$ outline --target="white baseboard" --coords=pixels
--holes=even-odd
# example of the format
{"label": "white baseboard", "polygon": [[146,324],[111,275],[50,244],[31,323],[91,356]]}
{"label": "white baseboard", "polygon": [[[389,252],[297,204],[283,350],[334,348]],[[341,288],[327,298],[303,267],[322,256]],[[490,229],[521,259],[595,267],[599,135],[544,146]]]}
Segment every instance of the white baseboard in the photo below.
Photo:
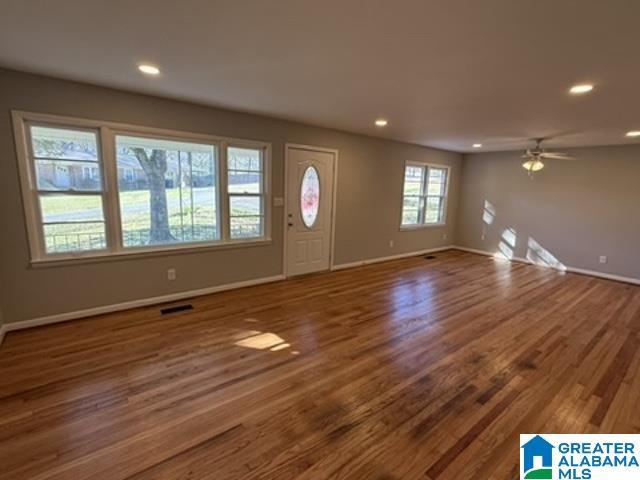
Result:
{"label": "white baseboard", "polygon": [[427,254],[451,249],[456,247],[450,246],[439,247],[433,248],[410,252],[383,257],[379,257],[353,262],[335,265],[331,267],[331,271],[341,270],[361,266],[393,260]]}
{"label": "white baseboard", "polygon": [[585,275],[597,277],[605,279],[628,283],[636,285],[640,285],[640,279],[629,277],[622,276],[595,271],[583,269],[572,267],[567,267],[567,271],[570,272]]}
{"label": "white baseboard", "polygon": [[[567,272],[574,273],[596,277],[611,280],[638,285],[640,285],[640,279],[631,277],[628,277],[602,272],[584,269],[569,266],[565,266],[564,270],[549,266],[536,264],[525,258],[519,257],[514,257],[507,260],[539,266],[547,268],[551,268],[563,272]],[[462,246],[455,245],[450,248],[492,257],[496,254],[491,252]]]}
{"label": "white baseboard", "polygon": [[204,295],[251,286],[274,282],[286,278],[282,275],[275,275],[277,276],[266,277],[239,282],[194,290],[141,299],[120,303],[42,317],[5,324],[0,327],[0,344],[5,333],[7,332],[73,320],[88,317],[125,310],[159,304],[172,302]]}
{"label": "white baseboard", "polygon": [[487,256],[492,256],[495,254],[493,254],[488,251],[466,247],[460,246],[458,245],[454,245],[450,248],[476,254]]}
{"label": "white baseboard", "polygon": [[[467,252],[485,256],[495,257],[496,254],[488,251],[455,245],[450,248]],[[512,261],[520,263],[533,264],[530,260],[522,257],[513,257],[509,259],[501,257],[498,258],[507,261]],[[551,266],[545,266],[548,268],[555,268]]]}

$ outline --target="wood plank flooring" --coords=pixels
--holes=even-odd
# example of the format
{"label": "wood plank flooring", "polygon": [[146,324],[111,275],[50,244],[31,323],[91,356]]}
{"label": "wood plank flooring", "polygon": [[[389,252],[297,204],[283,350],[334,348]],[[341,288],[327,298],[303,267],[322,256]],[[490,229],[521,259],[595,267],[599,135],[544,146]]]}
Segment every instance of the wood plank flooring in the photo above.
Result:
{"label": "wood plank flooring", "polygon": [[428,260],[417,257],[232,291],[193,299],[194,311],[161,317],[157,306],[8,334],[0,351],[0,479],[214,480],[243,479],[331,479],[512,480],[517,477],[519,433],[640,432],[640,287],[503,261],[450,250]]}

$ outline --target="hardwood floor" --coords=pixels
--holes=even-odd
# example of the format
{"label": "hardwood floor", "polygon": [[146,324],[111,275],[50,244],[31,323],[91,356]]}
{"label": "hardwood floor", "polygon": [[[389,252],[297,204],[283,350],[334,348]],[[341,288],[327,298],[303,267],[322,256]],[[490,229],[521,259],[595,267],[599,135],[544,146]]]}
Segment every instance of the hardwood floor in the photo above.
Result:
{"label": "hardwood floor", "polygon": [[514,479],[518,476],[519,433],[640,432],[640,287],[501,261],[451,250],[430,261],[416,257],[238,290],[193,299],[194,311],[161,317],[157,306],[8,334],[0,351],[0,479],[29,479],[326,479]]}

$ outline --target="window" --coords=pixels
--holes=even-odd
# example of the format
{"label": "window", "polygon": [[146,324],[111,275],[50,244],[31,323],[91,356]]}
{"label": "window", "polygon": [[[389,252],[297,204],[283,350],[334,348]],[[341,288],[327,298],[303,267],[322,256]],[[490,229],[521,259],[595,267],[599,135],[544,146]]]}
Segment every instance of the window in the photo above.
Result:
{"label": "window", "polygon": [[230,238],[235,239],[243,239],[259,237],[263,236],[264,226],[265,189],[264,185],[263,154],[261,149],[230,147],[227,150],[227,171],[228,175],[227,190],[229,206],[230,230]]}
{"label": "window", "polygon": [[193,135],[147,128],[34,114],[14,113],[24,202],[26,208],[32,260],[36,262],[87,256],[103,256],[181,248],[190,248],[269,240],[269,200],[268,191],[269,145],[257,142],[239,141],[203,135]]}
{"label": "window", "polygon": [[305,171],[302,178],[300,199],[301,203],[300,208],[303,222],[307,228],[312,228],[316,221],[319,212],[320,192],[320,185],[318,172],[314,166],[309,166]]}
{"label": "window", "polygon": [[420,164],[408,163],[405,168],[403,195],[402,217],[401,226],[407,228],[434,225],[444,225],[445,217],[449,167],[443,167]]}
{"label": "window", "polygon": [[[215,241],[220,238],[218,219],[216,156],[216,145],[166,140],[153,138],[116,135],[116,153],[119,176],[118,187],[122,238],[123,247],[138,247],[156,245]],[[127,172],[140,169],[140,181],[134,184]]]}
{"label": "window", "polygon": [[[34,167],[37,180],[36,192],[39,205],[39,220],[42,230],[41,246],[46,254],[56,254],[77,251],[105,250],[106,246],[106,235],[103,202],[104,191],[98,171],[101,162],[96,131],[31,125],[28,130],[29,144],[29,157]],[[96,173],[95,179],[91,179],[92,168]],[[89,171],[89,177],[84,176],[85,171]]]}
{"label": "window", "polygon": [[82,167],[83,180],[87,181],[91,181],[99,179],[98,174],[98,168],[94,167]]}

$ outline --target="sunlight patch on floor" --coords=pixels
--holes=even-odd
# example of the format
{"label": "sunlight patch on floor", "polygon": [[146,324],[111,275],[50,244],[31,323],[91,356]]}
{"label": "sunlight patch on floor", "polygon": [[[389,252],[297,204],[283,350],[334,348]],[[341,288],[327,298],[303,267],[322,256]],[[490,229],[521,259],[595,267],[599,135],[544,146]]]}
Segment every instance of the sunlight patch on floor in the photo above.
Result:
{"label": "sunlight patch on floor", "polygon": [[234,344],[241,347],[262,350],[279,351],[289,348],[291,345],[278,335],[271,332],[264,332],[251,330],[237,333],[232,337],[236,340]]}

